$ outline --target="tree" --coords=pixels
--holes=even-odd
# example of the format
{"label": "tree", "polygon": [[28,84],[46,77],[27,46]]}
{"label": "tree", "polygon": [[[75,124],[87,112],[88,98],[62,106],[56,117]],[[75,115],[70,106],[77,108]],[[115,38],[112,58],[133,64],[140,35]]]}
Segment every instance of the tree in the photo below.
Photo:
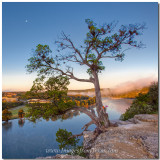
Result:
{"label": "tree", "polygon": [[10,112],[7,108],[3,110],[2,113],[2,120],[8,122],[9,119],[11,119],[12,113],[13,112]]}
{"label": "tree", "polygon": [[47,99],[52,99],[53,104],[58,98],[60,99],[65,96],[67,95],[68,88],[66,87],[69,85],[69,81],[67,77],[59,75],[60,76],[55,76],[49,77],[45,82],[45,77],[43,76],[39,78],[36,78],[29,92],[27,92],[27,95],[33,97]]}
{"label": "tree", "polygon": [[37,119],[43,117],[44,119],[48,119],[50,117],[55,116],[55,115],[64,113],[64,111],[69,109],[73,107],[74,103],[75,102],[69,101],[69,97],[67,97],[67,93],[68,89],[67,86],[69,85],[69,81],[66,76],[64,76],[58,75],[60,76],[50,77],[46,80],[44,79],[47,79],[43,76],[39,78],[38,78],[33,82],[33,86],[31,87],[30,91],[27,92],[27,96],[29,96],[44,99],[48,100],[48,103],[33,103],[29,104],[30,107],[26,116],[29,117],[33,117],[30,119],[34,121]]}
{"label": "tree", "polygon": [[[135,37],[142,35],[143,31],[145,28],[145,24],[137,24],[121,25],[120,29],[115,31],[117,23],[113,22],[108,24],[101,25],[100,27],[97,27],[96,23],[89,19],[84,20],[88,26],[88,33],[86,34],[86,38],[84,42],[84,45],[77,48],[69,36],[62,32],[62,37],[56,43],[58,47],[57,53],[53,54],[48,45],[44,45],[38,44],[33,56],[29,60],[29,64],[26,66],[29,73],[36,71],[38,74],[38,76],[43,75],[50,75],[48,74],[55,75],[62,75],[66,76],[70,79],[73,79],[82,82],[86,82],[93,83],[95,88],[96,101],[96,105],[97,117],[93,111],[94,110],[90,111],[83,107],[74,107],[75,110],[79,110],[87,114],[91,118],[91,122],[90,122],[84,126],[85,130],[87,129],[89,125],[94,124],[98,127],[95,132],[102,132],[106,130],[111,124],[109,120],[108,115],[102,108],[103,104],[102,104],[100,88],[99,80],[98,75],[101,71],[105,69],[102,60],[106,58],[112,58],[116,60],[122,61],[124,59],[125,51],[131,48],[142,48],[143,46],[142,42],[136,41]],[[89,79],[83,79],[75,76],[73,72],[73,68],[71,67],[71,63],[75,64],[74,63],[88,67],[87,72],[89,75]]]}
{"label": "tree", "polygon": [[67,149],[71,149],[68,147],[76,147],[76,146],[79,141],[79,139],[77,139],[74,137],[73,137],[69,139],[67,138],[72,136],[72,133],[67,131],[65,128],[65,130],[61,129],[59,129],[56,134],[56,141],[60,143],[59,146],[60,149],[66,148]]}
{"label": "tree", "polygon": [[150,105],[152,105],[154,109],[154,111],[158,111],[158,97],[159,91],[158,86],[158,82],[153,82],[150,86],[148,94],[149,100]]}
{"label": "tree", "polygon": [[18,112],[18,116],[19,118],[23,118],[25,114],[23,109],[20,109]]}

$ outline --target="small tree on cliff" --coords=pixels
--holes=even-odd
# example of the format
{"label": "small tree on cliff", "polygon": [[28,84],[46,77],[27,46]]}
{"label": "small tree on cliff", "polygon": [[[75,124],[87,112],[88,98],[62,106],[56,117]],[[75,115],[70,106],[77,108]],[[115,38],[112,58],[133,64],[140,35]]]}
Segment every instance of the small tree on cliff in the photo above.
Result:
{"label": "small tree on cliff", "polygon": [[[95,88],[96,101],[96,105],[97,117],[94,112],[82,107],[74,107],[75,110],[79,110],[87,114],[91,118],[91,122],[90,122],[83,127],[87,129],[89,125],[94,123],[97,127],[97,131],[105,131],[110,124],[108,114],[104,112],[101,97],[100,87],[98,75],[101,71],[105,69],[105,66],[103,66],[102,60],[107,58],[111,58],[122,61],[124,57],[126,50],[130,48],[140,48],[144,45],[142,43],[135,40],[135,37],[142,35],[143,30],[146,26],[143,24],[130,24],[127,26],[123,25],[115,32],[116,23],[113,22],[109,24],[105,24],[99,27],[90,19],[86,19],[86,23],[88,26],[88,33],[86,34],[86,38],[84,42],[84,45],[77,48],[69,36],[62,32],[62,36],[59,41],[55,41],[58,46],[57,54],[51,56],[51,51],[48,45],[38,45],[33,56],[29,60],[30,64],[27,66],[28,72],[38,71],[38,75],[47,74],[58,74],[66,76],[70,79],[73,79],[82,82],[86,82],[93,83]],[[75,63],[81,65],[88,66],[87,73],[91,76],[87,79],[84,79],[76,77],[73,72],[73,68],[71,67],[71,63]],[[65,68],[65,64],[67,64]],[[63,49],[65,52],[64,54]]]}

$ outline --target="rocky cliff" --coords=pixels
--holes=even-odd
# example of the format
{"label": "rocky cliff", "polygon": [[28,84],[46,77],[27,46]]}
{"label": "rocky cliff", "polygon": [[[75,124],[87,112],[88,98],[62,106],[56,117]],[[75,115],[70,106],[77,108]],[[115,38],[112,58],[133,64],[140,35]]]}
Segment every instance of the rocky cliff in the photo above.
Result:
{"label": "rocky cliff", "polygon": [[[139,114],[141,115],[135,115],[134,118],[130,119],[126,121],[122,121],[118,120],[111,123],[115,123],[117,127],[112,127],[108,128],[108,131],[99,135],[95,141],[92,141],[93,137],[93,132],[91,131],[85,131],[83,136],[84,138],[83,147],[84,145],[84,152],[86,152],[88,156],[87,158],[92,159],[158,159],[158,115]],[[83,157],[79,156],[67,155],[63,155],[59,154],[55,156],[45,157],[40,157],[37,159],[86,159]]]}
{"label": "rocky cliff", "polygon": [[95,159],[149,159],[158,158],[158,115],[139,114],[141,115],[136,115],[131,119],[127,121],[115,121],[115,123],[119,126],[117,127],[110,127],[107,132],[100,134],[94,142],[92,142],[93,133],[92,131],[88,131],[84,132],[84,149],[88,154],[88,158]]}

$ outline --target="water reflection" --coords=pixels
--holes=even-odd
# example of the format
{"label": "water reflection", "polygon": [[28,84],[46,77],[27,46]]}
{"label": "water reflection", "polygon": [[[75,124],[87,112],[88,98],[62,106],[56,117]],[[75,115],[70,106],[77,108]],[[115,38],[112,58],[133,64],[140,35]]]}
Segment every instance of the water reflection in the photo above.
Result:
{"label": "water reflection", "polygon": [[[32,117],[32,116],[27,118],[28,120],[33,122],[36,123],[37,121],[41,121],[41,117],[42,118],[47,121],[52,120],[50,121],[54,121],[61,120],[62,123],[63,121],[68,119],[72,119],[72,118],[80,115],[80,111],[76,111],[71,109],[72,110],[69,110],[66,112],[62,114],[57,115],[47,116],[39,114],[37,114],[37,117]],[[20,120],[20,124],[22,121],[23,120]],[[31,111],[34,112],[34,110]]]}
{"label": "water reflection", "polygon": [[80,111],[69,110],[69,111],[66,112],[66,113],[59,115],[55,115],[51,117],[46,119],[45,117],[45,119],[47,122],[49,118],[50,119],[53,121],[57,121],[58,119],[62,121],[60,122],[63,122],[63,120],[72,119],[72,118],[77,116],[80,115]]}
{"label": "water reflection", "polygon": [[[15,119],[8,122],[3,122],[2,125],[2,153],[3,159],[31,159],[39,157],[53,156],[57,153],[46,153],[46,149],[55,148],[53,149],[59,148],[57,143],[56,140],[56,132],[60,129],[58,128],[65,129],[73,133],[74,134],[78,134],[82,132],[83,130],[81,129],[84,125],[90,121],[90,118],[85,114],[78,111],[70,110],[69,111],[61,115],[51,116],[47,118],[48,117],[45,118],[41,117],[40,120],[35,123],[28,121],[25,117],[25,121],[24,119]],[[125,99],[119,100],[104,98],[103,101],[103,105],[108,105],[106,113],[107,112],[110,120],[115,120],[119,118],[122,113],[130,106],[131,101]],[[97,109],[91,106],[87,108],[89,109],[93,112]],[[94,130],[95,126],[91,125],[88,129],[90,130]],[[81,144],[83,139],[81,138],[80,144]]]}
{"label": "water reflection", "polygon": [[107,108],[109,108],[116,111],[116,112],[120,112],[118,113],[122,114],[127,110],[125,109],[129,109],[128,108],[131,104],[133,100],[134,99],[124,99],[126,100],[120,99],[108,99],[104,101],[103,102],[103,103],[108,105],[109,107]]}
{"label": "water reflection", "polygon": [[12,121],[8,121],[7,123],[6,121],[2,123],[2,125],[3,129],[7,131],[11,129],[12,127]]}
{"label": "water reflection", "polygon": [[[119,119],[121,115],[122,114],[128,109],[131,104],[133,100],[134,99],[117,99],[103,98],[102,101],[104,106],[107,105],[108,107],[103,109],[108,113],[109,117],[109,119],[112,120]],[[45,115],[46,114],[42,115],[41,111],[40,114],[37,114],[36,110],[32,109],[31,111],[32,113],[36,112],[36,117],[30,117],[29,120],[36,123],[36,121],[41,119],[42,118],[47,121],[51,120],[54,121],[61,120],[62,123],[64,120],[71,119],[74,117],[79,116],[81,114],[83,114],[83,112],[76,110],[76,111],[71,109],[64,113],[59,115],[53,115],[53,114],[49,116],[50,115],[45,116]],[[89,108],[86,108],[92,112],[97,115],[96,110],[96,109],[95,105],[91,106],[87,107]],[[54,107],[53,110],[54,112]]]}
{"label": "water reflection", "polygon": [[108,106],[106,110],[107,114],[108,113],[110,121],[111,120],[115,120],[120,118],[121,114],[125,113],[125,112],[130,106],[133,100],[134,99],[116,99],[104,98],[103,101],[103,105],[107,105]]}
{"label": "water reflection", "polygon": [[78,111],[71,110],[65,113],[66,114],[61,115],[61,121],[68,119],[72,119],[72,118],[77,116],[80,115],[80,112]]}
{"label": "water reflection", "polygon": [[19,127],[23,127],[25,122],[25,120],[21,118],[18,120],[18,123]]}

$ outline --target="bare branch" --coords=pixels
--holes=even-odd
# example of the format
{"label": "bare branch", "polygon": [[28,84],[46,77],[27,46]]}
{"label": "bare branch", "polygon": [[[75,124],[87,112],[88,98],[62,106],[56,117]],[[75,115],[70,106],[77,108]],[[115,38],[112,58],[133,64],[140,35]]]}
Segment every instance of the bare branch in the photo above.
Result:
{"label": "bare branch", "polygon": [[89,82],[94,83],[94,79],[93,78],[87,79],[82,79],[78,78],[73,75],[67,75],[71,78],[69,79],[73,79],[81,82]]}
{"label": "bare branch", "polygon": [[65,44],[65,43],[57,41],[56,43],[60,43],[61,44],[67,48],[73,49],[74,50],[76,54],[78,54],[82,61],[84,61],[84,60],[81,53],[80,52],[74,45],[72,41],[71,41],[69,37],[68,39],[68,37],[63,31],[62,33],[62,40],[65,41],[69,42],[69,45]]}
{"label": "bare branch", "polygon": [[83,131],[82,133],[73,135],[68,138],[69,139],[76,137],[82,136],[83,135]]}
{"label": "bare branch", "polygon": [[55,70],[53,71],[58,71],[59,72],[63,75],[67,76],[69,79],[73,79],[81,82],[89,82],[94,83],[94,79],[93,78],[87,79],[82,79],[78,78],[73,75],[73,72],[71,72],[68,70],[65,72],[61,69],[57,67],[52,67],[51,64],[44,60],[44,62],[47,64],[42,66],[50,67],[48,68]]}
{"label": "bare branch", "polygon": [[73,110],[80,111],[88,115],[92,120],[94,124],[98,125],[99,122],[97,116],[96,116],[93,114],[88,110],[84,107],[74,107],[65,111]]}
{"label": "bare branch", "polygon": [[90,122],[86,124],[81,128],[85,130],[83,131],[86,131],[90,125],[94,124],[93,120],[92,122],[91,120]]}

